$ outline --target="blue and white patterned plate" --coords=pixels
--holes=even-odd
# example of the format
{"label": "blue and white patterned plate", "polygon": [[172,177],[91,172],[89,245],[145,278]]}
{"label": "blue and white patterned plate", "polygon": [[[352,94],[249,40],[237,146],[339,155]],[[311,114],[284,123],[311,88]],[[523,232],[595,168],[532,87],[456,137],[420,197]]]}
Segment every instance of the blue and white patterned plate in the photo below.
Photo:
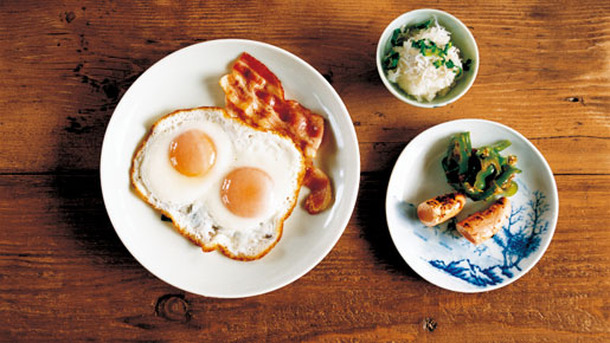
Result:
{"label": "blue and white patterned plate", "polygon": [[[447,122],[433,127],[421,133],[407,145],[397,160],[389,182],[386,200],[386,214],[389,228],[393,241],[401,255],[413,270],[426,280],[438,286],[449,290],[468,293],[488,291],[508,285],[529,271],[541,258],[551,241],[558,217],[558,198],[556,185],[550,167],[535,146],[519,133],[504,125],[486,120],[466,119]],[[445,154],[451,135],[469,130],[473,147],[487,145],[503,139],[509,139],[513,144],[501,154],[513,154],[518,156],[517,166],[523,171],[515,177],[520,190],[510,198],[512,205],[511,216],[500,232],[491,239],[477,246],[464,239],[455,229],[450,229],[446,223],[431,228],[423,225],[417,217],[416,208],[419,203],[435,196],[453,191],[446,181],[440,161]],[[458,221],[477,211],[487,207],[491,201],[473,201],[469,199],[464,209],[457,217]]]}

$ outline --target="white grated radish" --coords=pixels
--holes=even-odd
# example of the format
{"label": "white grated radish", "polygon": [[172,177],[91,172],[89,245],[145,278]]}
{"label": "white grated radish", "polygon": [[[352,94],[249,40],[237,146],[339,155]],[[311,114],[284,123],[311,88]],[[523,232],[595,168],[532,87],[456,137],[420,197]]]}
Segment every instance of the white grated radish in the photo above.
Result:
{"label": "white grated radish", "polygon": [[[420,101],[431,101],[437,96],[442,96],[448,92],[462,72],[462,62],[459,57],[460,52],[458,48],[452,45],[446,48],[451,39],[449,32],[435,20],[430,26],[420,29],[406,28],[402,29],[404,39],[403,44],[392,48],[390,54],[398,53],[398,62],[395,69],[387,70],[388,80],[397,84],[400,88]],[[421,43],[427,46],[435,46],[443,53],[430,53],[422,54]]]}

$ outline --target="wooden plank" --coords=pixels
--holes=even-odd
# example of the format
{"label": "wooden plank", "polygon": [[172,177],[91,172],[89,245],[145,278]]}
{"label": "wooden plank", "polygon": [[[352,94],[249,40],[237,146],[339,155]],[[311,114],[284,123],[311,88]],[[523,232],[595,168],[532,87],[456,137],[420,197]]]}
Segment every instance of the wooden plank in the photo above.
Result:
{"label": "wooden plank", "polygon": [[[516,129],[532,140],[549,140],[548,154],[559,152],[563,156],[600,147],[607,148],[610,130],[610,71],[608,53],[610,6],[596,1],[573,2],[568,15],[562,10],[533,1],[513,6],[502,4],[485,4],[474,14],[460,6],[446,6],[473,30],[480,46],[482,65],[476,83],[464,99],[447,107],[433,110],[413,108],[394,99],[381,84],[374,63],[375,46],[382,29],[395,15],[412,7],[382,2],[378,9],[383,15],[371,16],[365,11],[367,3],[324,5],[311,13],[307,4],[287,6],[270,4],[271,8],[261,12],[255,3],[240,3],[229,9],[224,2],[211,1],[199,6],[156,3],[151,6],[137,3],[68,5],[50,2],[43,5],[32,3],[4,12],[5,29],[0,32],[0,38],[6,47],[1,55],[0,70],[4,76],[0,90],[0,103],[3,109],[0,126],[4,141],[0,148],[0,172],[42,172],[77,169],[93,170],[99,166],[99,153],[106,125],[121,96],[142,72],[168,53],[196,42],[225,37],[238,37],[264,40],[296,53],[328,77],[348,106],[362,142],[407,142],[415,133],[440,122],[461,118],[484,118],[501,122]],[[561,173],[597,173],[608,168],[608,159],[596,164],[597,157],[587,153],[577,163],[564,164],[560,156],[552,156],[551,165]],[[274,24],[252,29],[259,20],[268,20]]]}
{"label": "wooden plank", "polygon": [[360,196],[353,218],[336,247],[315,269],[296,282],[270,294],[239,300],[212,299],[186,293],[167,285],[150,274],[131,257],[115,234],[106,216],[96,175],[40,175],[0,176],[0,219],[4,229],[0,244],[0,336],[8,340],[108,340],[129,339],[152,340],[191,340],[195,338],[211,340],[282,341],[389,340],[466,341],[476,333],[481,340],[498,340],[498,331],[502,332],[501,342],[552,339],[566,342],[581,339],[601,342],[610,338],[607,314],[607,291],[610,286],[610,235],[605,225],[610,219],[606,198],[610,188],[610,177],[569,175],[557,177],[561,198],[559,224],[550,248],[534,269],[513,284],[489,293],[461,294],[443,290],[424,281],[409,268],[395,250],[386,226],[383,204],[388,175],[385,171],[363,174]]}
{"label": "wooden plank", "polygon": [[[475,84],[463,99],[446,107],[431,110],[411,107],[390,96],[380,81],[375,65],[375,46],[384,27],[399,14],[417,8],[430,7],[429,1],[349,1],[229,2],[225,1],[183,2],[160,0],[151,2],[35,1],[0,1],[0,74],[0,137],[0,224],[0,341],[79,341],[83,340],[332,342],[341,341],[495,341],[610,342],[610,235],[606,227],[610,219],[607,196],[610,183],[610,2],[593,0],[546,2],[535,0],[479,2],[438,1],[434,6],[454,14],[468,26],[478,41],[482,65]],[[117,237],[104,210],[98,176],[99,156],[105,128],[118,102],[137,77],[158,60],[177,49],[206,40],[235,37],[265,41],[295,53],[324,75],[338,92],[350,111],[360,142],[362,173],[359,199],[353,217],[338,244],[316,268],[294,283],[272,293],[248,299],[223,300],[201,297],[178,290],[155,278],[134,260]],[[481,118],[501,122],[521,132],[544,154],[554,172],[560,195],[559,223],[549,250],[528,274],[501,290],[478,294],[461,294],[442,290],[424,281],[405,264],[393,245],[387,229],[383,206],[390,170],[404,146],[422,131],[441,122],[464,118]]]}

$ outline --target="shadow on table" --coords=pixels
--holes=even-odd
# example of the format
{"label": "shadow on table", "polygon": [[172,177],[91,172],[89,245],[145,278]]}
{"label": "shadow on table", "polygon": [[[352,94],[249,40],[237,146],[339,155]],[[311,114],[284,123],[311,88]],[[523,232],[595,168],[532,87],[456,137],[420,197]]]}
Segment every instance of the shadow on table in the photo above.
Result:
{"label": "shadow on table", "polygon": [[99,174],[95,172],[84,172],[80,174],[60,174],[55,176],[53,185],[57,192],[59,204],[59,214],[77,242],[86,252],[100,258],[104,264],[134,266],[138,264],[122,243],[114,230],[106,211],[103,202]]}
{"label": "shadow on table", "polygon": [[387,270],[391,272],[411,277],[418,277],[416,273],[408,266],[397,250],[393,242],[388,229],[385,211],[385,200],[391,169],[372,172],[363,172],[361,175],[361,182],[358,200],[356,207],[356,219],[359,223],[362,229],[361,236],[370,243],[370,248],[378,262]]}
{"label": "shadow on table", "polygon": [[89,254],[93,254],[106,264],[137,266],[138,264],[121,242],[110,221],[103,202],[99,173],[99,158],[106,129],[114,110],[127,90],[143,72],[153,63],[153,59],[134,59],[126,55],[121,58],[117,57],[116,65],[110,68],[104,60],[83,62],[70,71],[70,80],[80,81],[80,87],[75,88],[71,96],[70,107],[64,110],[65,119],[63,130],[58,131],[57,162],[57,170],[53,172],[52,188],[57,192],[59,207],[59,216],[71,231],[73,238]]}

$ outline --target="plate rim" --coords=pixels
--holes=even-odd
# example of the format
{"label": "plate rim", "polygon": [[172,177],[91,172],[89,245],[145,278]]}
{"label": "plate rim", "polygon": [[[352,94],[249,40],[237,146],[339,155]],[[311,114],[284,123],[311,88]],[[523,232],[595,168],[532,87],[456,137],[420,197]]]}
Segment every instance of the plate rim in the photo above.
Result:
{"label": "plate rim", "polygon": [[[333,249],[345,231],[354,212],[358,197],[361,167],[359,143],[351,116],[345,104],[334,87],[310,64],[290,51],[265,42],[247,39],[231,38],[224,38],[198,42],[173,51],[163,56],[144,71],[131,85],[120,99],[107,124],[102,143],[102,147],[99,159],[100,163],[99,175],[104,207],[114,230],[124,246],[135,260],[145,269],[158,279],[176,288],[205,297],[233,299],[251,297],[269,293],[284,287],[294,282],[315,268]],[[347,122],[352,125],[338,125],[345,141],[353,144],[353,156],[348,157],[355,164],[349,167],[355,170],[353,180],[346,177],[345,181],[352,181],[349,185],[347,182],[343,188],[344,200],[343,217],[339,219],[338,226],[341,228],[336,230],[334,235],[330,236],[329,243],[306,266],[292,276],[270,286],[262,287],[256,291],[246,291],[229,293],[209,292],[203,292],[195,290],[196,287],[190,287],[179,285],[165,277],[160,276],[141,261],[126,242],[125,234],[118,228],[121,224],[116,212],[109,202],[111,190],[104,186],[110,177],[105,161],[110,159],[110,138],[116,131],[120,118],[114,114],[122,112],[127,100],[132,100],[128,96],[135,88],[139,87],[146,75],[150,74],[169,59],[176,55],[201,46],[211,46],[217,44],[225,45],[240,44],[244,45],[243,51],[247,51],[247,45],[268,49],[277,54],[285,55],[309,71],[316,78],[328,86],[326,90],[339,106],[341,115],[334,118],[340,122]],[[330,117],[332,113],[326,111],[326,115]]]}
{"label": "plate rim", "polygon": [[[463,118],[442,122],[434,125],[424,130],[415,136],[402,150],[392,168],[386,193],[385,206],[385,212],[388,229],[394,245],[402,258],[413,271],[423,279],[429,283],[443,289],[460,293],[480,293],[492,291],[509,285],[516,281],[528,273],[540,260],[544,255],[549,247],[554,235],[558,220],[559,208],[559,197],[555,178],[551,168],[544,156],[526,137],[516,130],[504,124],[492,120],[477,118]],[[398,178],[398,165],[400,160],[406,158],[409,148],[422,137],[446,126],[454,125],[458,123],[469,123],[467,122],[496,126],[513,134],[520,138],[539,159],[542,163],[545,174],[550,176],[551,189],[550,190],[553,198],[552,215],[549,221],[553,224],[548,229],[549,240],[539,247],[539,255],[533,260],[531,264],[523,268],[519,275],[517,275],[505,282],[495,285],[483,287],[479,289],[463,289],[463,288],[440,285],[434,280],[432,276],[420,271],[418,267],[415,267],[411,264],[409,255],[405,255],[399,247],[399,244],[391,226],[390,219],[391,192],[392,180]]]}

